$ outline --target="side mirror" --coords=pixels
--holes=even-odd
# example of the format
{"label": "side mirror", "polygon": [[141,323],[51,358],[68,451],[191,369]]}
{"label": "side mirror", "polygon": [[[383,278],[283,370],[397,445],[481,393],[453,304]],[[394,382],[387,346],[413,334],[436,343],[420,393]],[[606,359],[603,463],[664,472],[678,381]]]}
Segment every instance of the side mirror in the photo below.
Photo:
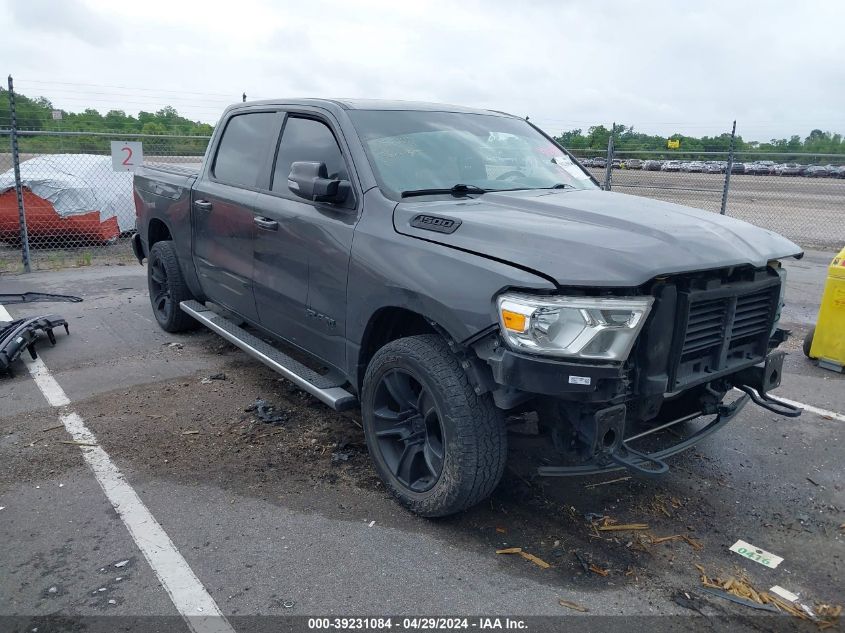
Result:
{"label": "side mirror", "polygon": [[299,161],[291,163],[291,169],[288,179],[288,187],[294,194],[309,201],[320,202],[340,203],[345,201],[349,195],[350,186],[348,181],[328,178],[327,168],[325,163],[306,161]]}

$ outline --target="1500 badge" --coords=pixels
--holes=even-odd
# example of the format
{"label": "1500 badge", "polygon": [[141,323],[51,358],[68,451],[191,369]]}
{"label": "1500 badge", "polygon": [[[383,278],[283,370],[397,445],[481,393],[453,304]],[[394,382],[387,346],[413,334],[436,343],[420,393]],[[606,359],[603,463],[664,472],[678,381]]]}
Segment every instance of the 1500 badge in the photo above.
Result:
{"label": "1500 badge", "polygon": [[427,215],[417,215],[410,222],[411,226],[415,228],[448,234],[453,233],[461,225],[461,220],[437,216]]}

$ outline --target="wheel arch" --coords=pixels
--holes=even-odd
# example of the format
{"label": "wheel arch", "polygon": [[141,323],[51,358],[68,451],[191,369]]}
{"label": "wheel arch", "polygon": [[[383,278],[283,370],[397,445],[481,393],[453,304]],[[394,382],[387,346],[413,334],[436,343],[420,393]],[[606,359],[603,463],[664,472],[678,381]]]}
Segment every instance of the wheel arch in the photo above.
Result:
{"label": "wheel arch", "polygon": [[154,217],[149,222],[147,228],[147,247],[148,251],[153,248],[154,243],[165,240],[172,240],[172,233],[169,226],[162,218]]}

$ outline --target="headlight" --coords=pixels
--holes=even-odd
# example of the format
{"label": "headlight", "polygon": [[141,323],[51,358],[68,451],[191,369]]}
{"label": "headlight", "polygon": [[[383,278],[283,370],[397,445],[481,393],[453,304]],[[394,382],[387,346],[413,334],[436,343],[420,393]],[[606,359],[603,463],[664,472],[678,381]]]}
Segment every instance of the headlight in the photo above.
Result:
{"label": "headlight", "polygon": [[623,361],[627,358],[651,308],[653,297],[602,298],[594,297],[537,296],[512,293],[506,293],[496,298],[501,329],[506,342],[514,349],[537,354],[578,358]]}

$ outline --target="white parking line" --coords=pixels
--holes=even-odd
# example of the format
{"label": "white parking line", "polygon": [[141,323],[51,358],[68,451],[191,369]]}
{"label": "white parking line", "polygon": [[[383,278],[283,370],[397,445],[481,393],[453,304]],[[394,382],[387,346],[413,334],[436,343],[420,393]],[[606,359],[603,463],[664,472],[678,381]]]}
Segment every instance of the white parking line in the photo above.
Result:
{"label": "white parking line", "polygon": [[[213,599],[196,576],[169,537],[130,485],[77,413],[65,410],[60,416],[60,420],[70,435],[77,441],[86,445],[80,447],[84,458],[104,492],[170,597],[172,602],[194,633],[235,633]],[[48,403],[55,407],[64,407],[70,404],[70,400],[41,359],[32,360],[26,356],[25,364]],[[12,320],[8,311],[0,304],[0,320]]]}
{"label": "white parking line", "polygon": [[816,407],[812,405],[805,404],[800,402],[781,397],[776,395],[775,397],[779,400],[791,405],[799,407],[804,410],[821,416],[830,418],[838,421],[845,422],[845,415],[832,411]]}

